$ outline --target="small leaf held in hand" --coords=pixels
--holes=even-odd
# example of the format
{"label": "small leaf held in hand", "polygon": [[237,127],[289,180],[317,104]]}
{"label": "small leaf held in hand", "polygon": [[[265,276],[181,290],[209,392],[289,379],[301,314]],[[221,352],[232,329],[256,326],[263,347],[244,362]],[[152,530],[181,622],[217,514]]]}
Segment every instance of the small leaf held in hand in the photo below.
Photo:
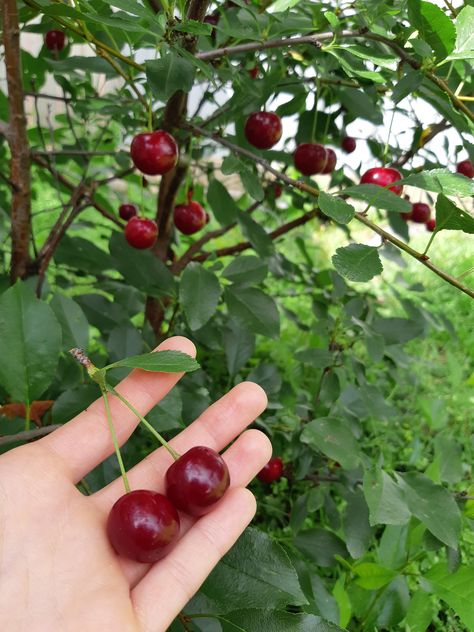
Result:
{"label": "small leaf held in hand", "polygon": [[168,350],[164,350],[126,358],[104,367],[107,370],[119,367],[140,368],[147,371],[160,372],[191,372],[200,368],[199,363],[189,355],[179,351]]}

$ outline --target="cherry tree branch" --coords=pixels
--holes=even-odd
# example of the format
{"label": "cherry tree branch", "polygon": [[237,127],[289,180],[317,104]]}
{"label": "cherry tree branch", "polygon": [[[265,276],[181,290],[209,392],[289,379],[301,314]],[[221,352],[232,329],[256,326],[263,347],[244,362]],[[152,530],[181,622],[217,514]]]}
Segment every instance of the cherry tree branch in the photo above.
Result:
{"label": "cherry tree branch", "polygon": [[44,436],[52,432],[61,427],[62,424],[53,424],[51,425],[45,426],[27,431],[24,431],[16,434],[1,436],[0,439],[0,445],[5,445],[10,443],[19,442],[24,442],[39,438]]}
{"label": "cherry tree branch", "polygon": [[450,124],[447,123],[445,119],[444,119],[438,123],[428,126],[430,131],[423,140],[417,147],[413,147],[401,155],[398,159],[391,163],[391,167],[397,168],[403,166],[417,154],[419,150],[426,146],[426,144],[432,140],[436,136],[441,132],[449,128]]}
{"label": "cherry tree branch", "polygon": [[[355,219],[365,225],[384,239],[405,252],[417,260],[441,278],[466,294],[474,299],[474,291],[466,286],[453,276],[434,265],[424,253],[421,253],[411,247],[367,218],[365,214],[356,211]],[[200,127],[186,123],[185,127],[190,130],[193,134],[206,137],[228,148],[233,152],[244,156],[259,164],[274,175],[280,180],[293,187],[310,194],[314,197],[318,197],[319,193],[318,189],[298,180],[291,178],[272,167],[269,162],[257,156],[250,151],[237,145],[223,138],[217,133],[210,132]],[[249,246],[239,245],[239,249],[244,249]]]}
{"label": "cherry tree branch", "polygon": [[11,157],[10,177],[12,193],[11,222],[11,235],[12,249],[10,274],[12,282],[19,278],[24,277],[27,273],[30,260],[29,249],[31,234],[31,182],[29,149],[24,102],[20,51],[20,34],[18,16],[18,5],[16,0],[4,0],[2,12],[3,22],[3,37],[8,95],[10,114],[6,137],[10,147]]}

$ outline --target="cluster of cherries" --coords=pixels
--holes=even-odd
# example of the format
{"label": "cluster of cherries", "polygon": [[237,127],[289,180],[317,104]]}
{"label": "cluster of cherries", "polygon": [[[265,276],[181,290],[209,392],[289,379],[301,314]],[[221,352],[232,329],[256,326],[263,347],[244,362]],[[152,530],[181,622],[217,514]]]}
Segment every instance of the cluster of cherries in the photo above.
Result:
{"label": "cluster of cherries", "polygon": [[192,448],[178,458],[168,469],[165,476],[165,494],[149,490],[135,490],[127,493],[118,499],[109,513],[107,524],[107,532],[110,543],[119,555],[142,563],[154,563],[168,553],[179,537],[180,521],[178,510],[184,513],[197,518],[208,513],[223,496],[230,485],[230,477],[226,463],[216,451],[204,446],[198,446]]}

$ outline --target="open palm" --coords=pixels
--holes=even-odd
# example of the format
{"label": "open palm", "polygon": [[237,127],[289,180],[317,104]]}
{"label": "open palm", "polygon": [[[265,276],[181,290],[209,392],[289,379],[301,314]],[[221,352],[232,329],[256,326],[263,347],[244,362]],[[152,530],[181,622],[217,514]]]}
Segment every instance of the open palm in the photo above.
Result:
{"label": "open palm", "polygon": [[[119,558],[109,544],[104,529],[111,505],[124,493],[122,480],[118,479],[92,496],[83,496],[74,485],[114,451],[102,402],[98,400],[65,426],[37,442],[16,449],[0,457],[0,629],[18,632],[94,632],[98,630],[163,632],[196,591],[223,554],[229,549],[253,517],[255,506],[253,495],[244,488],[269,459],[271,450],[268,439],[259,431],[247,430],[224,453],[231,477],[231,487],[212,512],[197,521],[182,516],[180,541],[163,560],[151,566]],[[180,453],[196,445],[205,445],[220,451],[243,431],[265,408],[266,398],[261,388],[252,383],[242,383],[209,408],[171,443]],[[116,388],[144,414],[169,392],[182,375],[153,373],[135,370]],[[163,492],[163,476],[173,459],[160,447],[130,471],[129,478],[132,489],[148,489]],[[112,413],[120,444],[125,443],[138,421],[119,400],[111,396]],[[162,344],[158,349],[175,349],[194,355],[194,345],[186,338],[174,337]]]}

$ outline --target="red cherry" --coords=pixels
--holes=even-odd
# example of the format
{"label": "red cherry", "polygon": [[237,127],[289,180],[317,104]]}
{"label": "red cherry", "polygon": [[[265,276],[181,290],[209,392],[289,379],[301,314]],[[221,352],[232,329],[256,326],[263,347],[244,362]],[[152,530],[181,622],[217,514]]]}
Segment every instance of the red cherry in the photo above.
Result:
{"label": "red cherry", "polygon": [[257,65],[256,64],[253,68],[249,69],[248,73],[252,79],[256,79],[259,73],[259,66]]}
{"label": "red cherry", "polygon": [[282,475],[283,469],[283,463],[281,458],[277,457],[273,457],[262,469],[257,476],[262,482],[267,483],[271,483],[280,479]]}
{"label": "red cherry", "polygon": [[187,204],[177,205],[174,209],[174,223],[177,229],[184,234],[189,235],[196,233],[204,227],[207,223],[206,216],[207,215],[202,206],[198,203],[194,201],[191,201]]}
{"label": "red cherry", "polygon": [[275,199],[281,197],[283,191],[281,185],[277,183],[274,183],[273,186],[273,191]]}
{"label": "red cherry", "polygon": [[180,510],[192,516],[201,516],[208,512],[217,501],[222,497],[229,486],[230,482],[229,472],[226,464],[222,457],[215,451],[207,447],[199,446],[190,449],[170,466],[166,473],[166,494],[173,504]]}
{"label": "red cherry", "polygon": [[404,212],[406,213],[401,213],[401,218],[405,220],[406,221],[408,221],[412,219],[412,213],[410,212]]}
{"label": "red cherry", "polygon": [[214,26],[218,24],[220,15],[214,13],[212,14],[204,17],[204,18],[203,22]]}
{"label": "red cherry", "polygon": [[436,228],[436,221],[433,217],[426,222],[426,227],[429,232],[434,232]]}
{"label": "red cherry", "polygon": [[322,145],[315,143],[304,143],[297,146],[293,156],[295,168],[305,175],[312,175],[320,173],[323,173],[324,170],[328,161],[328,157],[327,150]]}
{"label": "red cherry", "polygon": [[180,524],[178,513],[173,505],[164,495],[148,490],[136,490],[124,495],[115,502],[109,514],[107,524],[107,532],[110,543],[119,555],[142,563],[154,563],[166,554],[178,537]]}
{"label": "red cherry", "polygon": [[133,217],[137,215],[137,209],[135,205],[133,204],[126,203],[119,206],[119,216],[123,219],[127,221]]}
{"label": "red cherry", "polygon": [[342,140],[341,144],[341,148],[348,154],[353,152],[356,148],[356,141],[353,137],[345,136]]}
{"label": "red cherry", "polygon": [[134,216],[129,220],[125,228],[125,237],[128,243],[133,247],[137,249],[147,249],[152,247],[156,243],[158,232],[157,224],[152,220],[146,218]]}
{"label": "red cherry", "polygon": [[334,151],[330,148],[326,148],[327,160],[326,165],[322,172],[324,174],[328,174],[333,172],[335,168],[337,160],[337,157]]}
{"label": "red cherry", "polygon": [[60,51],[64,49],[66,41],[66,36],[64,32],[59,30],[49,30],[45,35],[44,42],[47,49],[56,51]]}
{"label": "red cherry", "polygon": [[411,221],[418,223],[426,223],[430,219],[431,211],[430,207],[424,203],[421,202],[417,203],[412,203]]}
{"label": "red cherry", "polygon": [[[374,184],[383,187],[385,187],[392,183],[402,179],[402,177],[399,171],[395,169],[386,167],[376,167],[370,169],[364,173],[361,179],[361,184]],[[401,195],[403,189],[403,185],[396,185],[388,188],[397,195]]]}
{"label": "red cherry", "polygon": [[248,142],[259,149],[268,149],[275,145],[280,140],[282,133],[282,126],[279,116],[271,112],[258,112],[250,115],[247,119],[245,126],[245,135]]}
{"label": "red cherry", "polygon": [[161,175],[166,173],[172,169],[176,164],[178,159],[178,147],[174,138],[168,133],[162,130],[158,130],[150,133],[140,133],[133,138],[130,149],[131,157],[134,164],[142,173],[149,175]]}
{"label": "red cherry", "polygon": [[469,178],[474,178],[474,166],[472,162],[467,159],[458,163],[456,168],[457,172]]}

